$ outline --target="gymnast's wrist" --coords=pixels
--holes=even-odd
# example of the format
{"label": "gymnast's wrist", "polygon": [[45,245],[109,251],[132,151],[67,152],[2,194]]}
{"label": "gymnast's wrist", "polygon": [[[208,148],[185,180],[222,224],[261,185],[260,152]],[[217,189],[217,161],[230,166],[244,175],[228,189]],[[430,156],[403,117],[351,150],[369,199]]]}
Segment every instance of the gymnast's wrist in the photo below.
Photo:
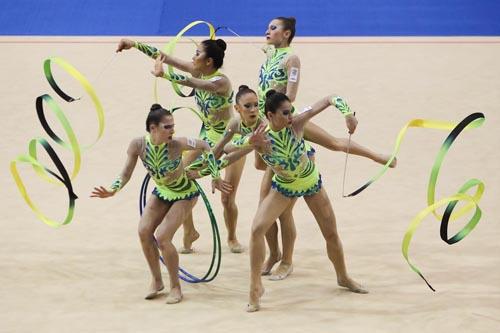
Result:
{"label": "gymnast's wrist", "polygon": [[112,193],[115,194],[123,188],[123,181],[121,176],[118,176],[115,180],[111,185],[109,189],[110,192],[114,192]]}
{"label": "gymnast's wrist", "polygon": [[350,108],[346,102],[341,96],[333,95],[329,100],[330,104],[340,111],[341,114],[345,117],[349,115],[352,115],[353,113]]}

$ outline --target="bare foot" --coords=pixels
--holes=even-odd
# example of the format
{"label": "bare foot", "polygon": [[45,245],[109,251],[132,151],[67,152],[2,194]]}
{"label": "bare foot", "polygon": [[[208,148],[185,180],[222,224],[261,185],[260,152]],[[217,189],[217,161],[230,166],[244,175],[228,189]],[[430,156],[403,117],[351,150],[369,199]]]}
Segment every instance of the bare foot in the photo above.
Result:
{"label": "bare foot", "polygon": [[338,285],[342,287],[344,287],[355,293],[366,294],[368,293],[368,290],[364,289],[364,287],[350,278],[349,277],[343,280],[338,280]]}
{"label": "bare foot", "polygon": [[270,275],[273,267],[276,263],[280,261],[282,256],[280,252],[276,255],[270,254],[270,255],[264,263],[261,273],[262,276]]}
{"label": "bare foot", "polygon": [[255,288],[251,288],[249,296],[249,304],[248,302],[246,311],[249,312],[255,312],[260,310],[260,299],[263,295],[265,291],[265,290],[261,284],[259,287]]}
{"label": "bare foot", "polygon": [[[380,164],[384,165],[388,162],[391,157],[391,155],[389,155],[379,154],[374,161]],[[397,164],[397,159],[398,158],[394,157],[389,166],[391,168],[395,168]]]}
{"label": "bare foot", "polygon": [[289,276],[293,271],[293,266],[294,265],[281,262],[278,267],[271,275],[269,279],[269,280],[273,281],[277,281],[282,280]]}
{"label": "bare foot", "polygon": [[153,280],[151,284],[149,293],[148,293],[145,297],[146,300],[150,300],[156,298],[164,288],[163,282],[160,280],[161,281],[157,281]]}
{"label": "bare foot", "polygon": [[187,234],[184,234],[183,239],[183,247],[179,248],[178,252],[182,254],[189,254],[194,252],[194,250],[192,247],[192,243],[196,241],[199,237],[199,233],[195,230]]}
{"label": "bare foot", "polygon": [[190,254],[195,252],[193,248],[189,248],[181,247],[178,249],[178,253],[183,254]]}
{"label": "bare foot", "polygon": [[237,241],[239,240],[228,240],[228,246],[231,252],[234,253],[243,253],[244,251],[244,247]]}
{"label": "bare foot", "polygon": [[181,291],[180,287],[176,287],[171,289],[166,299],[166,303],[169,304],[175,304],[181,302],[183,295]]}

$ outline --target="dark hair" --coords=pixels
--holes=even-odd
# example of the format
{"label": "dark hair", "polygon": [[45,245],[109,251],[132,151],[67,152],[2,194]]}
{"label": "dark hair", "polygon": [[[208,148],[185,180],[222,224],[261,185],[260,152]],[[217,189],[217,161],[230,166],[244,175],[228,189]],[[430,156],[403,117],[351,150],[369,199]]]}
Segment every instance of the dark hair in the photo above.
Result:
{"label": "dark hair", "polygon": [[154,124],[154,125],[158,125],[164,116],[172,116],[172,114],[169,110],[165,109],[159,104],[153,104],[150,109],[150,111],[147,117],[146,122],[146,131],[150,133],[150,126]]}
{"label": "dark hair", "polygon": [[291,33],[288,39],[288,44],[292,44],[291,43],[295,35],[295,31],[296,19],[293,17],[277,17],[274,19],[280,20],[283,24],[284,31],[285,30],[289,30],[292,32]]}
{"label": "dark hair", "polygon": [[274,114],[279,106],[285,101],[291,102],[290,101],[290,99],[284,94],[271,89],[266,93],[265,108],[266,117],[267,117],[267,113],[270,112]]}
{"label": "dark hair", "polygon": [[203,40],[202,45],[204,46],[204,50],[207,58],[213,58],[214,67],[217,69],[222,67],[226,48],[226,43],[221,39],[214,40],[213,39]]}
{"label": "dark hair", "polygon": [[235,97],[235,102],[238,103],[241,97],[246,94],[248,93],[252,93],[256,95],[257,95],[254,90],[250,89],[247,85],[240,85],[237,93]]}

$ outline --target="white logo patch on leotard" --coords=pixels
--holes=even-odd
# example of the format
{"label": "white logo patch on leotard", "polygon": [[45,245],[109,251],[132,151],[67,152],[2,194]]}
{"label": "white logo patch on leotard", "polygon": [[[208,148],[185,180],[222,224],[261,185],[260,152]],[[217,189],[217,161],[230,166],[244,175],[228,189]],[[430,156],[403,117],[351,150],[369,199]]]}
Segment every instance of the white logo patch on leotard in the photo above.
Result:
{"label": "white logo patch on leotard", "polygon": [[196,139],[192,138],[187,138],[187,145],[191,147],[196,148]]}
{"label": "white logo patch on leotard", "polygon": [[221,79],[223,77],[217,76],[214,77],[209,79],[210,82],[215,82]]}
{"label": "white logo patch on leotard", "polygon": [[310,106],[308,106],[306,107],[297,113],[300,114],[313,110],[312,109],[312,107]]}
{"label": "white logo patch on leotard", "polygon": [[299,69],[295,67],[292,67],[290,71],[289,80],[291,82],[297,82],[298,80]]}

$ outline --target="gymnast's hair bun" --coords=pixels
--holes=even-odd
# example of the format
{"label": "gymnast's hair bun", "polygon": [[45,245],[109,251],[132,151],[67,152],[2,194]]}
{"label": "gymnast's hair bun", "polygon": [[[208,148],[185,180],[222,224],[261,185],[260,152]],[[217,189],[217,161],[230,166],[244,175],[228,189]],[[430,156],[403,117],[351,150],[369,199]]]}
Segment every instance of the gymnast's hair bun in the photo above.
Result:
{"label": "gymnast's hair bun", "polygon": [[224,40],[220,39],[217,39],[216,42],[217,46],[224,51],[225,51],[227,46]]}
{"label": "gymnast's hair bun", "polygon": [[250,88],[246,85],[240,85],[238,91],[247,90]]}
{"label": "gymnast's hair bun", "polygon": [[266,94],[266,99],[271,97],[277,93],[274,89],[269,90]]}
{"label": "gymnast's hair bun", "polygon": [[162,109],[162,106],[159,104],[156,103],[152,105],[150,109],[150,111],[159,110],[157,109]]}

